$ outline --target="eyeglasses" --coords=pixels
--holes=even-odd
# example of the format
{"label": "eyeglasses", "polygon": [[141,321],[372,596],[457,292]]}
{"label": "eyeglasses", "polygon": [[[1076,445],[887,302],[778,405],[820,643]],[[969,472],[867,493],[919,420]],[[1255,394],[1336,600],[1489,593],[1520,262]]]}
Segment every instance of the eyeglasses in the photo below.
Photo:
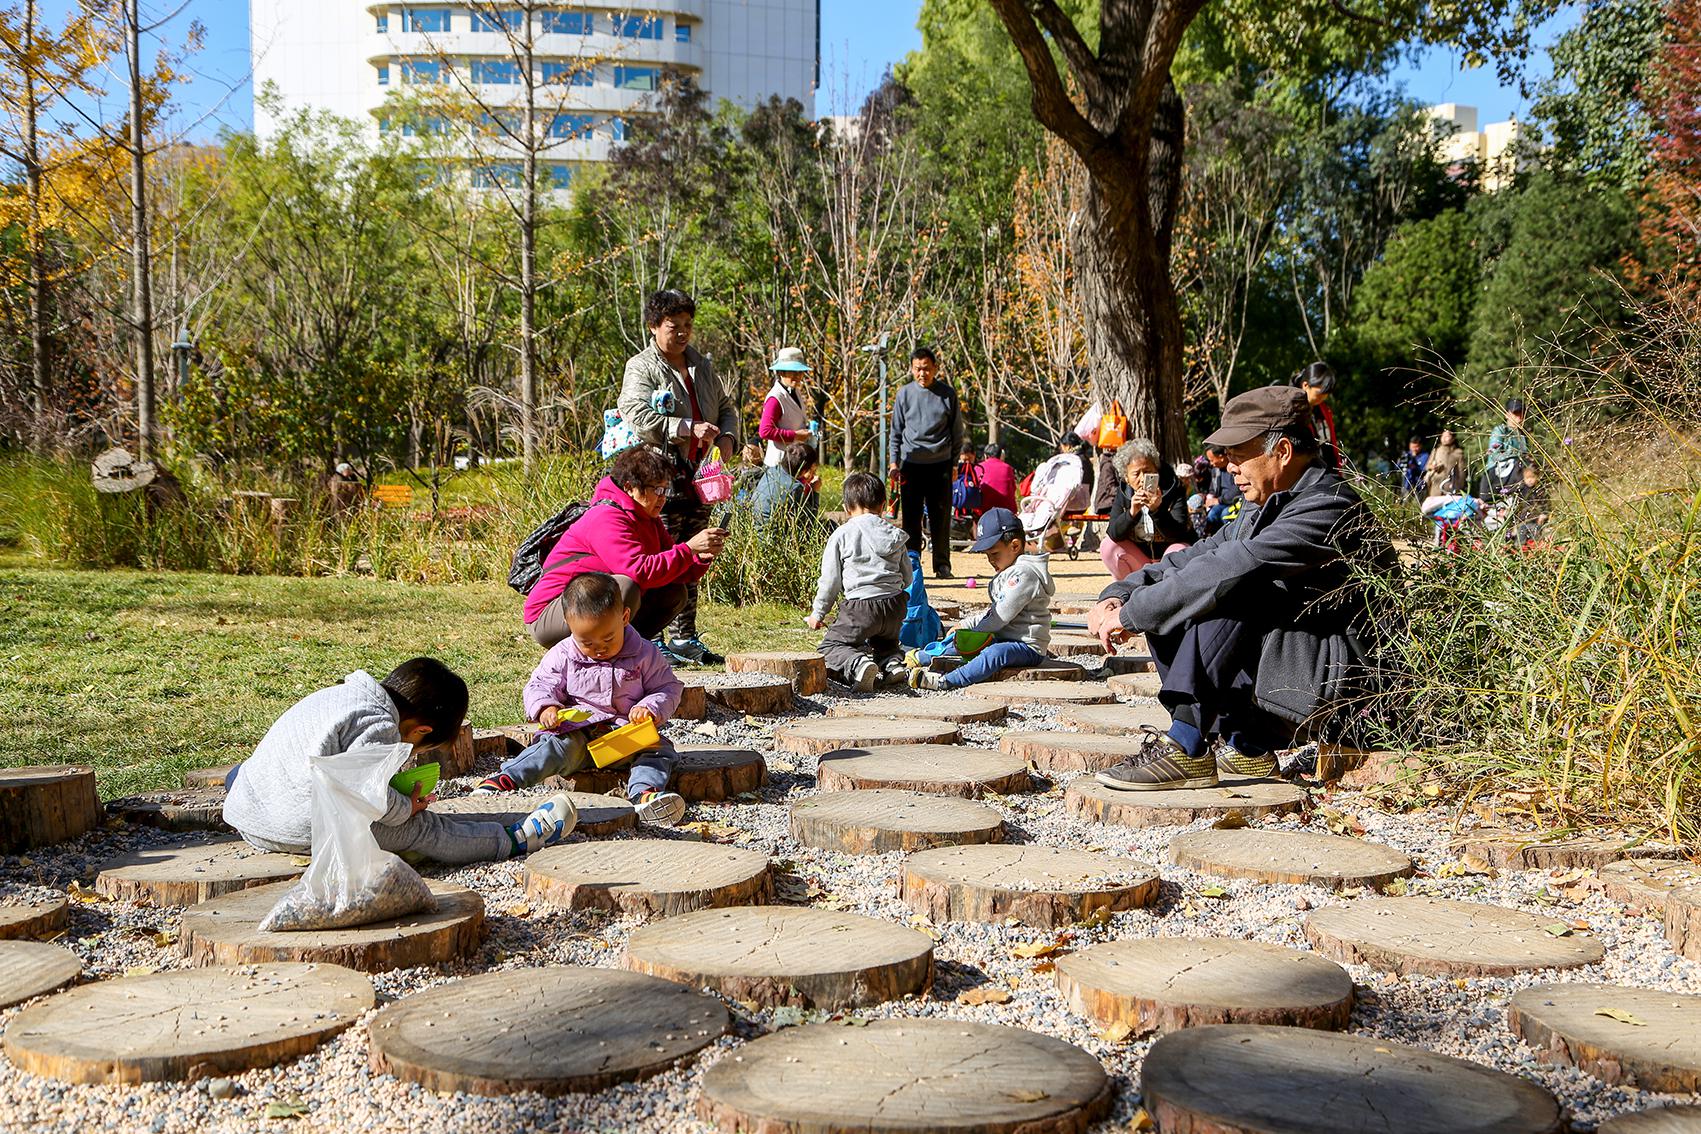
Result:
{"label": "eyeglasses", "polygon": [[640,486],[642,491],[660,496],[665,499],[673,498],[674,490],[672,484],[662,484],[660,485],[644,485]]}

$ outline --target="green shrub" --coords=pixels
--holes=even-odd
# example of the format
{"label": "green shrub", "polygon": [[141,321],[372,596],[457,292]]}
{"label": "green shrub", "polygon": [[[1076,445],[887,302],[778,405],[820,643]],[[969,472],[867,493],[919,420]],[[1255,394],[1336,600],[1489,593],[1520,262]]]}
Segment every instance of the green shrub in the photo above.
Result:
{"label": "green shrub", "polygon": [[807,608],[812,601],[819,576],[821,558],[828,532],[823,521],[786,511],[777,512],[765,526],[758,527],[748,506],[739,506],[724,523],[730,533],[722,553],[702,582],[703,599],[744,606],[765,602]]}

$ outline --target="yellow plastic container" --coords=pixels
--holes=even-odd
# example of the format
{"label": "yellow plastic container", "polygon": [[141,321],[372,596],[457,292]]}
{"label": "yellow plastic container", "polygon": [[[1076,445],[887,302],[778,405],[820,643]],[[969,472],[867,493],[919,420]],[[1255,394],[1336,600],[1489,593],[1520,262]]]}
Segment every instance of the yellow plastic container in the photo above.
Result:
{"label": "yellow plastic container", "polygon": [[653,720],[643,720],[614,729],[600,738],[588,742],[588,749],[597,768],[605,768],[630,758],[643,751],[659,746],[661,737]]}

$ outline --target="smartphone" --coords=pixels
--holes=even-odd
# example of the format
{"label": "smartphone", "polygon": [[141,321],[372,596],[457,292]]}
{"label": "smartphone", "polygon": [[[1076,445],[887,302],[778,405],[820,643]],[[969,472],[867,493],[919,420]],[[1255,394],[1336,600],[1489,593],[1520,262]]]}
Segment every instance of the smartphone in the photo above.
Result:
{"label": "smartphone", "polygon": [[1140,487],[1141,492],[1154,493],[1158,491],[1159,474],[1155,473],[1144,473],[1140,475]]}

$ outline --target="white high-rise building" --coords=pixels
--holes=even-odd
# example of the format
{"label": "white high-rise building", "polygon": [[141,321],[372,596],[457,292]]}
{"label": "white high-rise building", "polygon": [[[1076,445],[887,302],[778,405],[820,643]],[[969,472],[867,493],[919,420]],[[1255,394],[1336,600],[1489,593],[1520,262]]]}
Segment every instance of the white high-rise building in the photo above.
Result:
{"label": "white high-rise building", "polygon": [[[605,160],[630,118],[643,113],[665,68],[691,75],[715,102],[723,98],[747,109],[775,95],[796,99],[811,110],[819,67],[819,0],[646,0],[641,8],[611,0],[566,0],[532,7],[536,82],[549,83],[553,144],[546,158],[556,185],[565,187],[575,164]],[[522,89],[510,32],[523,16],[518,8],[493,12],[510,26],[491,21],[487,4],[475,11],[454,3],[366,3],[361,0],[249,0],[254,90],[276,89],[284,115],[306,107],[379,124],[389,92],[451,79],[442,68],[456,67],[455,84],[475,87],[480,102],[491,107],[514,103]],[[264,137],[277,127],[278,115],[257,99],[254,129]]]}
{"label": "white high-rise building", "polygon": [[1484,191],[1495,192],[1511,184],[1526,160],[1519,147],[1524,138],[1523,128],[1516,119],[1490,123],[1478,129],[1478,110],[1472,106],[1448,103],[1429,107],[1428,114],[1434,120],[1452,129],[1441,143],[1439,157],[1443,163],[1451,167],[1474,165]]}

